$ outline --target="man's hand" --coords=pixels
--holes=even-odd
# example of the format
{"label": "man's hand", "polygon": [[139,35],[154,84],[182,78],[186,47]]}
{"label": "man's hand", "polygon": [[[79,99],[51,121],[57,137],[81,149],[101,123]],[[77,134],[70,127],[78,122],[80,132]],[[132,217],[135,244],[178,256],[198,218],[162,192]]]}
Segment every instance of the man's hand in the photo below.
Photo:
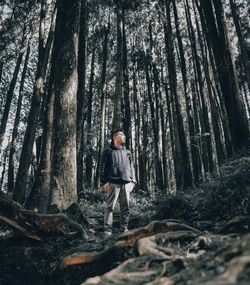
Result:
{"label": "man's hand", "polygon": [[109,182],[107,182],[103,187],[105,192],[107,193],[111,191],[111,188]]}

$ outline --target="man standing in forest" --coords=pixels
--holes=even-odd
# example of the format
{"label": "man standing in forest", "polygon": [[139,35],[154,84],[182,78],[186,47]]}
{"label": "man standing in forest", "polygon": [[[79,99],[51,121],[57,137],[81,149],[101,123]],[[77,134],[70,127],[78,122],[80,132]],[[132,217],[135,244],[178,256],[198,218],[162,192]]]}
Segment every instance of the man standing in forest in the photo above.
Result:
{"label": "man standing in forest", "polygon": [[104,232],[106,236],[112,236],[113,212],[117,202],[119,197],[120,211],[120,223],[121,231],[128,231],[129,216],[130,214],[129,207],[130,193],[133,189],[136,182],[135,177],[133,164],[130,150],[126,150],[125,143],[126,138],[122,129],[118,129],[112,132],[112,141],[109,147],[105,149],[102,156],[100,172],[100,179],[103,186],[104,190],[108,195],[107,200],[107,205],[106,210],[104,216]]}

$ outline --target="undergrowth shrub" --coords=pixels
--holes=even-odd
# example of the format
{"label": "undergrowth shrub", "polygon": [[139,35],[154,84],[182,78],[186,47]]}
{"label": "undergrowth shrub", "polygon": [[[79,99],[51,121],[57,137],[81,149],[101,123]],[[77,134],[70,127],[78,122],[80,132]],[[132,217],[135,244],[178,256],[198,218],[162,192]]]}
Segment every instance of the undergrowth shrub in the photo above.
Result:
{"label": "undergrowth shrub", "polygon": [[229,162],[220,167],[220,175],[211,174],[211,175],[208,181],[201,184],[195,189],[189,189],[185,191],[179,191],[174,195],[172,194],[167,196],[161,195],[158,196],[155,201],[155,206],[158,210],[155,218],[174,218],[186,220],[216,220],[229,219],[235,216],[250,214],[250,157],[244,157]]}

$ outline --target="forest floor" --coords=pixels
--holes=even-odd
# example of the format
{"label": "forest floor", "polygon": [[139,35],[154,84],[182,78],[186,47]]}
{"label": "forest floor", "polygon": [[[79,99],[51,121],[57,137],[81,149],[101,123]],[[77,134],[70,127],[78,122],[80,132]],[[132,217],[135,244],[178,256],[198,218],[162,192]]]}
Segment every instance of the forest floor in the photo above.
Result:
{"label": "forest floor", "polygon": [[119,233],[119,208],[115,214],[115,234],[110,238],[104,238],[102,224],[105,205],[105,194],[100,191],[89,191],[79,206],[89,222],[85,226],[88,233],[88,240],[84,241],[78,234],[65,235],[47,231],[41,235],[41,241],[32,240],[27,237],[15,234],[9,227],[0,225],[0,284],[12,285],[23,284],[67,284],[71,285],[88,284],[136,284],[159,285],[204,284],[208,285],[231,284],[244,285],[249,284],[250,276],[250,157],[242,157],[231,161],[222,166],[220,170],[220,176],[212,175],[196,189],[180,192],[176,195],[157,195],[153,197],[148,197],[136,190],[132,195],[131,208],[130,231],[123,233]]}

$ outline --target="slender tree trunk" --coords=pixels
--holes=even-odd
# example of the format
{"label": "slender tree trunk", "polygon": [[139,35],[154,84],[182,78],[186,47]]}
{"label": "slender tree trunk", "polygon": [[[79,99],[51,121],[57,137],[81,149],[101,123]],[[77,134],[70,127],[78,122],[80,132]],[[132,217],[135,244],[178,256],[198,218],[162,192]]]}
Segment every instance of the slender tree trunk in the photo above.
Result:
{"label": "slender tree trunk", "polygon": [[129,86],[129,77],[128,70],[127,49],[126,35],[125,22],[125,12],[123,7],[122,12],[122,26],[123,54],[123,81],[124,89],[123,87],[124,95],[124,123],[123,123],[125,135],[126,135],[126,144],[130,150],[131,148],[131,112],[130,107]]}
{"label": "slender tree trunk", "polygon": [[54,68],[55,52],[53,48],[52,57],[52,61],[49,82],[48,94],[46,97],[45,113],[44,117],[43,126],[42,142],[41,149],[41,157],[38,169],[32,189],[25,206],[29,209],[36,209],[42,213],[47,213],[49,208],[51,192],[52,165],[51,165],[53,128],[53,113],[55,96],[54,89],[54,74],[55,70]]}
{"label": "slender tree trunk", "polygon": [[204,86],[203,82],[204,82],[202,74],[202,70],[200,62],[195,35],[194,29],[191,17],[189,4],[187,0],[186,1],[185,10],[187,19],[189,35],[190,40],[192,49],[194,70],[197,81],[196,79],[197,84],[196,85],[197,93],[200,98],[199,103],[200,101],[200,111],[201,113],[200,120],[202,128],[202,135],[201,139],[202,139],[203,156],[205,163],[205,172],[212,172],[214,169],[213,155],[212,140],[212,131],[210,127],[209,120],[207,104],[205,97]]}
{"label": "slender tree trunk", "polygon": [[[164,189],[163,161],[162,156],[163,156],[162,151],[163,148],[162,143],[162,133],[160,115],[160,110],[162,103],[162,95],[160,90],[160,86],[159,73],[156,64],[156,58],[155,49],[153,44],[153,40],[152,29],[151,24],[149,25],[150,47],[151,55],[152,59],[152,63],[153,81],[154,85],[155,103],[155,115],[153,128],[154,128],[155,143],[156,151],[156,183],[158,188],[162,190]],[[154,110],[153,103],[154,102],[151,102],[152,106],[152,111]]]}
{"label": "slender tree trunk", "polygon": [[176,69],[175,56],[174,52],[172,31],[170,9],[170,3],[166,1],[166,5],[167,27],[165,22],[164,24],[165,36],[165,41],[167,56],[168,67],[169,73],[170,87],[170,91],[173,97],[175,110],[174,112],[175,118],[174,122],[175,126],[176,135],[175,139],[176,139],[175,143],[180,147],[179,151],[178,148],[175,153],[179,155],[179,159],[177,160],[178,168],[176,171],[177,185],[177,189],[189,187],[193,185],[193,179],[189,157],[186,136],[184,128],[183,120],[181,112],[181,107],[179,99],[177,92],[177,86]]}
{"label": "slender tree trunk", "polygon": [[50,29],[46,44],[44,46],[44,27],[46,4],[46,0],[43,0],[41,4],[40,28],[39,33],[39,38],[38,59],[36,77],[34,86],[32,99],[30,113],[29,111],[28,121],[25,134],[24,139],[16,180],[14,192],[14,199],[19,202],[23,203],[25,199],[25,195],[27,179],[28,174],[32,156],[32,151],[35,139],[36,129],[40,111],[40,106],[44,91],[44,84],[47,68],[50,51],[52,45],[54,33],[54,20],[53,16]]}
{"label": "slender tree trunk", "polygon": [[91,69],[90,79],[88,96],[87,119],[87,124],[86,129],[87,135],[86,133],[87,139],[87,154],[85,159],[86,169],[85,176],[85,180],[87,184],[87,186],[91,186],[93,173],[92,171],[93,167],[93,156],[92,135],[92,113],[93,93],[95,69],[95,56],[96,50],[95,45],[92,52]]}
{"label": "slender tree trunk", "polygon": [[120,0],[116,0],[116,5],[117,27],[117,44],[116,65],[116,78],[115,85],[114,104],[114,108],[113,125],[113,129],[121,128],[122,127],[123,115],[121,103],[122,103],[122,90],[123,74],[122,70],[123,64],[123,49],[122,28],[122,1]]}
{"label": "slender tree trunk", "polygon": [[54,128],[53,141],[52,164],[52,186],[51,207],[54,207],[60,211],[65,209],[77,201],[77,179],[76,175],[77,161],[76,139],[77,125],[77,90],[78,78],[77,74],[78,52],[78,41],[80,14],[80,0],[74,0],[70,1],[64,0],[58,1],[58,10],[55,33],[54,48],[55,56],[54,67],[54,88],[55,94],[54,113],[53,130]]}
{"label": "slender tree trunk", "polygon": [[213,85],[209,69],[208,54],[206,45],[202,36],[195,9],[194,0],[193,2],[193,6],[195,17],[196,28],[198,36],[198,40],[202,56],[202,60],[206,82],[209,101],[210,105],[211,118],[213,129],[212,127],[213,133],[213,138],[215,142],[216,148],[216,153],[218,158],[218,162],[219,164],[226,159],[226,150],[222,137],[223,130],[221,126],[221,120],[219,115],[221,111],[221,110],[217,108],[216,103],[214,97],[217,94],[213,94]]}
{"label": "slender tree trunk", "polygon": [[7,147],[3,153],[3,162],[0,164],[2,164],[1,167],[2,165],[2,170],[0,182],[0,191],[2,191],[3,190],[4,180],[6,169],[7,160],[8,154],[8,150]]}
{"label": "slender tree trunk", "polygon": [[110,31],[110,20],[109,18],[108,26],[104,28],[104,39],[103,43],[102,62],[101,85],[100,87],[101,95],[101,114],[100,119],[101,117],[100,124],[99,136],[98,145],[98,155],[95,180],[95,185],[96,189],[99,186],[100,182],[100,174],[99,176],[100,168],[100,161],[102,152],[104,148],[104,140],[105,132],[104,134],[105,116],[106,103],[105,99],[106,89],[106,83],[105,85],[106,79],[106,71],[108,55],[108,39]]}
{"label": "slender tree trunk", "polygon": [[85,87],[86,75],[86,67],[87,35],[88,31],[87,27],[88,17],[88,0],[81,0],[80,26],[79,36],[78,59],[78,79],[77,102],[77,190],[79,198],[84,193],[83,184],[83,134],[84,112]]}
{"label": "slender tree trunk", "polygon": [[141,121],[140,123],[141,112],[138,98],[137,79],[136,68],[136,64],[134,60],[133,62],[133,96],[132,94],[133,101],[133,105],[134,113],[133,111],[135,126],[135,139],[134,137],[135,142],[134,146],[134,150],[135,156],[134,154],[135,161],[134,159],[135,167],[135,174],[137,179],[138,179],[140,187],[144,190],[145,190],[145,186],[142,186],[145,184],[141,184],[140,173],[139,168],[140,170],[141,162],[141,156],[143,145],[142,147],[141,138]]}
{"label": "slender tree trunk", "polygon": [[146,92],[142,92],[144,93],[143,100],[143,109],[142,128],[143,132],[142,139],[142,143],[143,147],[142,150],[142,156],[141,161],[142,159],[140,170],[140,175],[141,179],[140,180],[140,184],[143,188],[142,189],[148,193],[149,195],[151,190],[153,189],[149,187],[150,183],[150,176],[149,167],[148,167],[150,159],[150,155],[147,155],[150,153],[148,145],[149,143],[148,134],[149,130],[148,111],[149,113],[148,106],[148,101],[146,97]]}
{"label": "slender tree trunk", "polygon": [[8,177],[8,191],[9,193],[13,193],[14,189],[14,177],[15,161],[16,143],[18,135],[18,129],[20,120],[21,108],[22,106],[23,92],[25,80],[27,69],[29,59],[30,51],[30,46],[29,44],[26,53],[26,55],[24,64],[20,83],[18,100],[16,114],[14,124],[12,135],[12,139],[11,141],[9,158]]}
{"label": "slender tree trunk", "polygon": [[219,76],[219,80],[225,105],[234,148],[237,151],[248,146],[250,136],[246,113],[244,109],[242,100],[239,93],[238,80],[236,75],[235,68],[232,58],[228,39],[227,32],[223,11],[223,6],[221,0],[211,1],[213,0],[200,0],[200,4],[203,12],[206,23],[209,39],[211,43]]}
{"label": "slender tree trunk", "polygon": [[0,61],[0,83],[2,79],[3,69],[4,62],[2,61]]}
{"label": "slender tree trunk", "polygon": [[224,139],[226,148],[227,155],[233,155],[233,151],[232,140],[228,121],[227,114],[224,101],[221,92],[222,94],[221,86],[220,88],[218,69],[217,71],[214,56],[212,49],[212,44],[210,40],[209,34],[207,30],[205,19],[202,9],[199,4],[197,0],[193,0],[195,3],[194,7],[196,6],[198,10],[200,15],[200,19],[202,27],[203,34],[205,35],[205,39],[206,39],[209,56],[209,61],[212,68],[214,79],[215,77],[214,83],[216,91],[216,97],[214,97],[217,105],[217,108],[221,110],[218,114],[221,118],[221,119],[223,126]]}
{"label": "slender tree trunk", "polygon": [[174,14],[176,31],[178,43],[180,58],[181,73],[182,75],[185,100],[187,119],[189,131],[190,139],[190,144],[192,161],[193,171],[195,181],[198,181],[199,178],[201,173],[200,172],[201,167],[200,166],[199,154],[198,153],[196,137],[193,118],[191,104],[191,100],[187,90],[187,72],[186,63],[183,45],[179,27],[179,22],[177,10],[175,1],[172,1],[173,5],[173,10]]}
{"label": "slender tree trunk", "polygon": [[241,54],[240,58],[244,71],[244,72],[246,79],[249,92],[250,90],[250,57],[248,54],[246,43],[246,42],[243,36],[241,28],[241,24],[240,19],[238,14],[236,5],[235,0],[229,0],[232,13],[233,19],[237,34],[239,42],[240,50]]}
{"label": "slender tree trunk", "polygon": [[4,108],[3,115],[1,119],[0,132],[0,153],[2,149],[2,144],[3,142],[7,124],[11,104],[14,94],[14,92],[18,76],[19,71],[20,69],[23,56],[24,52],[21,46],[21,51],[19,54],[16,64],[15,68],[10,84],[6,97],[6,100]]}

